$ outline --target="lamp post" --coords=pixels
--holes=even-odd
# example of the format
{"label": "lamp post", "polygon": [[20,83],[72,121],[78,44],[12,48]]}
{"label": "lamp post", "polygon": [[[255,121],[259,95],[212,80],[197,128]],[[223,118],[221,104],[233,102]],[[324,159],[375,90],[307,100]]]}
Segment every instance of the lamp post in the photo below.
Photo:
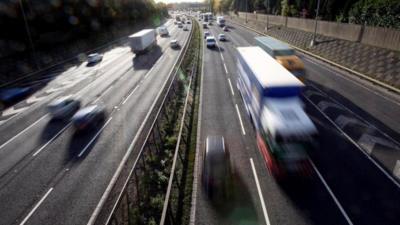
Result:
{"label": "lamp post", "polygon": [[245,19],[245,23],[248,23],[247,15],[248,11],[248,0],[245,1],[246,6]]}
{"label": "lamp post", "polygon": [[317,7],[315,19],[315,23],[313,37],[310,44],[311,47],[317,44],[316,40],[317,24],[319,12],[320,4],[320,0],[318,0],[317,5]]}

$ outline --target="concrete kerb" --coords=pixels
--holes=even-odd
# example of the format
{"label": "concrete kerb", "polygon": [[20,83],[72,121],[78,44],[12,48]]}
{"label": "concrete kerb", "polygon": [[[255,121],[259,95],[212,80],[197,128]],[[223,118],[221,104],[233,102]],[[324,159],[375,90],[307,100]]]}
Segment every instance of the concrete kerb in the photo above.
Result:
{"label": "concrete kerb", "polygon": [[[398,89],[390,85],[384,83],[378,80],[372,78],[367,75],[361,73],[341,65],[315,54],[305,50],[292,45],[291,44],[281,40],[278,40],[287,44],[297,50],[307,55],[309,55],[320,60],[339,68],[351,73],[361,78],[369,81],[373,83],[389,90],[398,94],[400,94],[400,89]],[[262,35],[266,35],[266,33],[261,32],[251,27],[247,26],[244,25],[231,19],[232,22],[238,25]],[[277,39],[271,36],[269,36],[275,39]]]}

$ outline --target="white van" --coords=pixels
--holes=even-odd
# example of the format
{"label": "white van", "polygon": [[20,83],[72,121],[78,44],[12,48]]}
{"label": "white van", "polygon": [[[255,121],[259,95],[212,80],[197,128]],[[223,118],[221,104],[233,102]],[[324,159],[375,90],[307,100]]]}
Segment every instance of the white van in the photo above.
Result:
{"label": "white van", "polygon": [[162,36],[168,36],[169,34],[169,33],[168,29],[164,26],[159,26],[157,30],[159,35]]}

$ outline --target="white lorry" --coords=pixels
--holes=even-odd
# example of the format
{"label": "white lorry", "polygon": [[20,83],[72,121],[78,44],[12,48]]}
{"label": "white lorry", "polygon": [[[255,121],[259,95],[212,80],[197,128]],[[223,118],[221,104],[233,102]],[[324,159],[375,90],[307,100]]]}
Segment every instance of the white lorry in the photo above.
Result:
{"label": "white lorry", "polygon": [[155,30],[156,29],[144,29],[134,34],[129,36],[130,44],[132,51],[136,54],[142,54],[148,51],[149,49],[157,44],[157,40],[156,38],[157,34]]}
{"label": "white lorry", "polygon": [[275,177],[281,178],[291,175],[300,175],[309,176],[312,170],[311,165],[308,159],[307,151],[315,148],[315,138],[317,134],[317,129],[303,108],[304,103],[301,100],[300,95],[304,84],[274,59],[259,47],[238,47],[237,61],[238,73],[237,85],[243,99],[245,107],[256,130],[258,147],[269,169]]}
{"label": "white lorry", "polygon": [[225,20],[223,16],[217,16],[217,23],[220,27],[224,27],[225,25]]}

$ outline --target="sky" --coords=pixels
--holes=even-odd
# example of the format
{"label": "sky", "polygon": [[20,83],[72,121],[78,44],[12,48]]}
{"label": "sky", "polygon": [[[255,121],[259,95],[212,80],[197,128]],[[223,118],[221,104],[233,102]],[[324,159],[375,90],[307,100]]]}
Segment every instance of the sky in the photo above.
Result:
{"label": "sky", "polygon": [[189,2],[202,2],[205,0],[155,0],[156,4],[158,2],[170,3],[174,3]]}

